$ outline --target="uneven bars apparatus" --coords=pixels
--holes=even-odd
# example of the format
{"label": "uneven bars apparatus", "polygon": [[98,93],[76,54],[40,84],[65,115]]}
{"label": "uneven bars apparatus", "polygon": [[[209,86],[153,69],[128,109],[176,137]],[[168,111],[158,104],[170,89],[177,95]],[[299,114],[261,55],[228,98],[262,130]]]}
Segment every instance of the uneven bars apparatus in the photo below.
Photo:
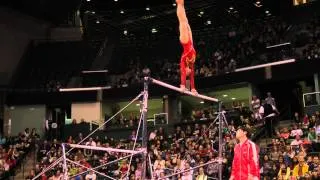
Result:
{"label": "uneven bars apparatus", "polygon": [[[221,106],[222,102],[215,98],[214,98],[199,94],[190,92],[191,91],[183,91],[179,88],[163,82],[149,77],[145,77],[144,80],[144,84],[143,101],[143,105],[144,107],[142,113],[144,113],[143,130],[142,129],[143,138],[142,145],[145,150],[144,149],[143,163],[143,167],[142,178],[145,178],[146,163],[147,159],[146,147],[147,143],[147,112],[148,90],[148,86],[149,82],[151,82],[160,86],[176,91],[180,93],[185,94],[205,100],[216,102],[219,102],[219,111],[221,111]],[[110,89],[110,87],[93,87],[89,88],[71,88],[61,89],[58,91],[63,92],[84,91],[102,90],[106,89]],[[222,158],[222,144],[221,140],[222,134],[221,135],[222,131],[221,119],[219,115],[219,158]],[[219,162],[220,166],[219,167],[219,179],[222,179],[222,163]],[[131,153],[135,152],[137,151],[128,151]],[[79,147],[83,145],[77,145]],[[86,147],[82,147],[87,149],[89,149]]]}

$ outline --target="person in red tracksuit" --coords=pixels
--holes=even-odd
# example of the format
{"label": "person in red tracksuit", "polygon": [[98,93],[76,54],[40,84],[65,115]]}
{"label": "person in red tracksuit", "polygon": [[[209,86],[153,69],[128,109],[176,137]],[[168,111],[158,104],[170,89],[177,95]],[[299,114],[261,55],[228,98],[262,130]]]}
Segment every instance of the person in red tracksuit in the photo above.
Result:
{"label": "person in red tracksuit", "polygon": [[186,13],[184,6],[184,0],[176,0],[177,8],[177,15],[179,22],[180,42],[183,48],[183,52],[180,61],[180,76],[181,80],[180,87],[182,91],[186,91],[186,80],[187,76],[189,76],[190,82],[190,86],[191,92],[196,93],[197,93],[194,82],[194,65],[196,57],[196,52],[193,45],[193,41],[192,32],[187,18]]}
{"label": "person in red tracksuit", "polygon": [[259,156],[259,151],[257,145],[247,138],[250,137],[250,131],[248,128],[244,127],[239,127],[236,133],[236,138],[241,142],[235,146],[234,151],[234,156],[232,166],[231,176],[229,180],[259,180],[260,178]]}

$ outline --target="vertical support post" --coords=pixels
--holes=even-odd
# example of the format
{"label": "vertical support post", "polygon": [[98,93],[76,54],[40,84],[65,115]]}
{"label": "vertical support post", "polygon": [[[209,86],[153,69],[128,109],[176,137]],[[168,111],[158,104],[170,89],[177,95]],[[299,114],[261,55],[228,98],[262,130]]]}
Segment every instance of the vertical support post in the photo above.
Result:
{"label": "vertical support post", "polygon": [[65,145],[64,142],[63,144],[62,142],[62,146],[63,160],[63,180],[67,180],[67,175],[68,171],[66,161]]}
{"label": "vertical support post", "polygon": [[144,77],[144,83],[143,100],[143,109],[142,107],[143,118],[142,141],[142,147],[145,151],[143,152],[142,171],[142,179],[146,179],[147,160],[147,144],[148,140],[147,129],[147,121],[148,103],[148,93],[149,77]]}
{"label": "vertical support post", "polygon": [[149,166],[151,179],[153,179],[153,172],[152,167],[153,169],[152,164],[150,154],[148,154]]}
{"label": "vertical support post", "polygon": [[222,101],[217,102],[219,103],[219,115],[218,113],[219,123],[219,150],[218,155],[219,159],[218,164],[219,162],[218,176],[219,174],[219,180],[222,180],[222,158],[223,160],[222,151],[223,149],[222,144],[223,146],[222,142],[223,140],[222,136],[222,132],[223,124],[222,126],[223,120],[222,118],[224,117],[222,113],[223,113],[222,110]]}
{"label": "vertical support post", "polygon": [[320,92],[319,83],[318,73],[315,73],[314,76],[314,80],[315,90],[316,94],[315,92],[317,104],[318,106],[320,103],[320,94],[317,92]]}

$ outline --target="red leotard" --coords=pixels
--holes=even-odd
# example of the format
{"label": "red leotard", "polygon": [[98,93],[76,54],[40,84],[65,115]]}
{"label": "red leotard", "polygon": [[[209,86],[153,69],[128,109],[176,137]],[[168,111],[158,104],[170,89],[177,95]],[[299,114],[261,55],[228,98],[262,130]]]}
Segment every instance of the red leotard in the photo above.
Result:
{"label": "red leotard", "polygon": [[181,45],[183,46],[183,51],[180,62],[181,81],[181,85],[186,85],[186,69],[187,65],[189,67],[191,71],[189,77],[190,78],[190,82],[191,90],[194,89],[195,89],[194,80],[194,63],[196,55],[196,52],[193,46],[193,42],[190,40],[186,43],[182,43],[181,41]]}

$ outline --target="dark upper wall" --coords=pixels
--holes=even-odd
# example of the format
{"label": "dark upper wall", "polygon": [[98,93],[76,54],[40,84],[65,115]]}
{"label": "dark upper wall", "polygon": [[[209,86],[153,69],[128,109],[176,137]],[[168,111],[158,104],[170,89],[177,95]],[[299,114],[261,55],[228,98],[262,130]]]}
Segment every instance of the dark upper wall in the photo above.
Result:
{"label": "dark upper wall", "polygon": [[46,34],[46,30],[50,25],[47,23],[17,12],[11,9],[0,7],[0,53],[1,57],[0,62],[0,85],[6,85],[9,83],[12,76],[26,48],[30,41],[34,39],[44,39]]}

